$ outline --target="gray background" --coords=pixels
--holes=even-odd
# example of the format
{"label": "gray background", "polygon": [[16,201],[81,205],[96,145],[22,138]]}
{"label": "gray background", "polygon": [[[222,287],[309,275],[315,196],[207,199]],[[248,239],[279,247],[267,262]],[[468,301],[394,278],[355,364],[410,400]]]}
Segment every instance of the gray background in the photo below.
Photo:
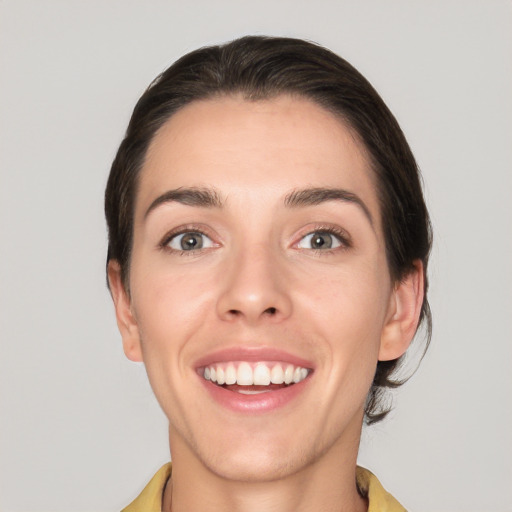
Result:
{"label": "gray background", "polygon": [[135,102],[151,79],[180,55],[199,46],[250,33],[298,36],[318,41],[347,58],[372,81],[399,120],[423,170],[436,236],[431,269],[431,301],[436,325],[431,349],[414,378],[395,397],[396,408],[387,423],[366,430],[360,458],[412,512],[511,512],[510,485],[512,478],[512,272],[512,176],[512,5],[510,1],[407,1],[188,1],[96,0],[80,1],[3,0],[0,9],[0,510],[9,511],[115,511],[132,499],[155,470],[168,459],[166,422],[150,392],[143,367],[125,360],[104,278],[106,238],[102,209],[102,195],[109,167]]}

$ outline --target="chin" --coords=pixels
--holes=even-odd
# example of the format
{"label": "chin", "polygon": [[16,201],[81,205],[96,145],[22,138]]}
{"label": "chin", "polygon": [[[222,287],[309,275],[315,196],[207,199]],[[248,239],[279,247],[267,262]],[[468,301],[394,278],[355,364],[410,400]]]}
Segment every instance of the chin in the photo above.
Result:
{"label": "chin", "polygon": [[228,480],[242,482],[266,482],[283,479],[298,471],[303,465],[302,457],[300,455],[297,460],[290,460],[289,453],[287,457],[279,456],[260,450],[253,452],[249,450],[242,453],[234,453],[229,457],[223,457],[209,462],[205,461],[208,469],[221,478]]}
{"label": "chin", "polygon": [[[266,482],[285,478],[299,471],[312,462],[315,458],[314,454],[307,454],[304,448],[306,443],[305,439],[293,439],[292,435],[284,436],[275,434],[272,436],[268,435],[243,436],[243,440],[239,436],[227,436],[220,443],[218,437],[214,442],[208,443],[209,447],[202,450],[200,446],[196,446],[196,455],[207,468],[214,474],[224,479],[241,482]],[[237,442],[232,442],[237,437]],[[213,451],[210,447],[215,447]]]}

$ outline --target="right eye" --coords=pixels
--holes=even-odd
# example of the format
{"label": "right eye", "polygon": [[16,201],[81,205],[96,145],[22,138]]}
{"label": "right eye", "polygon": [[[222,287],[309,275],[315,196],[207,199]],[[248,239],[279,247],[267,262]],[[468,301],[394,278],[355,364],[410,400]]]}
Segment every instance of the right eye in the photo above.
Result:
{"label": "right eye", "polygon": [[166,246],[174,250],[181,251],[191,251],[213,247],[214,245],[213,241],[203,233],[191,231],[177,234],[173,236],[167,241]]}

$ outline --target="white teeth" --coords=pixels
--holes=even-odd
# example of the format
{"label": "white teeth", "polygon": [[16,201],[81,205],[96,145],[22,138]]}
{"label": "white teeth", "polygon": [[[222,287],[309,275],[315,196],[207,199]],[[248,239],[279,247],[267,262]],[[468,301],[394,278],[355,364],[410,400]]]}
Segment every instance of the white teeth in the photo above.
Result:
{"label": "white teeth", "polygon": [[224,371],[222,367],[217,367],[216,375],[217,377],[216,382],[217,380],[217,384],[222,385],[225,383],[225,375]]}
{"label": "white teeth", "polygon": [[284,372],[281,365],[277,364],[272,368],[271,375],[271,383],[276,384],[280,384],[284,383]]}
{"label": "white teeth", "polygon": [[236,369],[234,365],[230,363],[227,367],[226,369],[225,376],[225,384],[230,385],[235,384],[237,380],[237,373]]}
{"label": "white teeth", "polygon": [[251,367],[247,362],[243,362],[238,366],[237,375],[237,384],[241,385],[245,385],[249,386],[254,384],[253,377],[253,372]]}
{"label": "white teeth", "polygon": [[285,384],[289,384],[293,381],[294,369],[293,365],[288,365],[284,373],[284,382]]}
{"label": "white teeth", "polygon": [[[284,369],[282,363],[270,363],[260,362],[251,364],[247,362],[234,363],[230,362],[211,365],[204,368],[203,373],[204,380],[209,380],[219,385],[230,385],[237,384],[240,386],[268,386],[271,384],[284,384],[288,385],[301,382],[308,376],[309,372],[307,368],[295,366],[291,364],[287,364]],[[253,390],[237,390],[246,394],[252,394]]]}
{"label": "white teeth", "polygon": [[269,385],[271,381],[271,376],[269,368],[263,363],[258,363],[254,370],[253,377],[255,385]]}
{"label": "white teeth", "polygon": [[238,393],[248,395],[252,395],[270,392],[272,390],[256,390],[244,389],[242,388],[237,391]]}

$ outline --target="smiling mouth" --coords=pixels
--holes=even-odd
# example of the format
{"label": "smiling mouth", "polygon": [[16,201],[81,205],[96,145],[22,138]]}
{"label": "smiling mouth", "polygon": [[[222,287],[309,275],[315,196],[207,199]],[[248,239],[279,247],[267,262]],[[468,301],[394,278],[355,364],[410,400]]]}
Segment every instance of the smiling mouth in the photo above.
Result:
{"label": "smiling mouth", "polygon": [[237,393],[251,395],[269,392],[285,388],[302,381],[308,377],[312,370],[307,368],[288,363],[272,362],[261,362],[251,363],[243,361],[234,362],[218,363],[206,366],[202,370],[202,375],[204,379],[224,388]]}

